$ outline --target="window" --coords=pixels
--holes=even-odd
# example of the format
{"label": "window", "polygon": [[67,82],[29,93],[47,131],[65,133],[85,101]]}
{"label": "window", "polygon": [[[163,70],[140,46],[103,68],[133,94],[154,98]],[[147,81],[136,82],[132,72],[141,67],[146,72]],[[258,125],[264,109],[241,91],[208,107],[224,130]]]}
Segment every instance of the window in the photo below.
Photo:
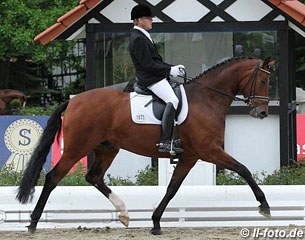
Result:
{"label": "window", "polygon": [[[168,33],[150,33],[158,48],[159,52],[167,63],[175,64],[183,64],[186,68],[189,77],[195,77],[208,68],[229,58],[241,56],[253,56],[263,59],[269,57],[278,57],[277,36],[276,31],[262,32],[190,32]],[[128,48],[129,40],[129,33],[96,33],[96,64],[97,87],[102,87],[119,84],[133,80],[135,74],[133,65],[130,57]],[[278,99],[278,85],[276,80],[271,81],[270,96],[273,99]]]}

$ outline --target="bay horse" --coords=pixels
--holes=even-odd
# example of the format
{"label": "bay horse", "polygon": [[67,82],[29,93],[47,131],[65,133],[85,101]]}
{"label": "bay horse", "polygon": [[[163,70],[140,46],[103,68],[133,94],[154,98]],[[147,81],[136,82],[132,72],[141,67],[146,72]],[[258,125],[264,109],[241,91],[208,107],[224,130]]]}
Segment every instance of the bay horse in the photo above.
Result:
{"label": "bay horse", "polygon": [[[100,88],[87,91],[80,94],[58,106],[49,120],[41,138],[33,154],[23,175],[16,197],[22,204],[32,200],[35,187],[50,147],[62,126],[61,115],[65,110],[63,127],[64,133],[64,150],[59,162],[46,176],[42,192],[32,213],[28,231],[34,232],[50,194],[60,181],[79,160],[93,150],[95,158],[93,163],[85,176],[86,180],[99,190],[114,206],[119,213],[119,220],[127,227],[129,222],[129,216],[125,204],[104,182],[104,174],[121,148],[145,156],[167,158],[171,156],[167,153],[159,153],[156,146],[160,136],[160,125],[137,125],[131,119],[130,94],[107,88]],[[250,109],[249,113],[252,117],[262,119],[268,116],[268,97],[269,75],[275,61],[267,60],[263,61],[258,59],[246,57],[242,58],[232,58],[204,72],[184,85],[189,105],[189,111],[187,119],[179,127],[179,134],[185,150],[178,162],[164,197],[152,215],[153,226],[151,233],[157,235],[161,234],[160,219],[169,202],[174,196],[188,173],[199,159],[215,164],[220,167],[234,171],[246,180],[260,205],[259,212],[266,217],[270,217],[270,208],[264,194],[253,178],[250,172],[247,168],[225,152],[222,146],[224,142],[225,118],[231,104],[237,93],[241,92]]]}
{"label": "bay horse", "polygon": [[10,102],[14,99],[16,99],[20,100],[22,107],[25,107],[28,97],[22,92],[17,90],[9,89],[2,89],[4,90],[0,90],[0,115],[3,115],[9,113],[10,107]]}

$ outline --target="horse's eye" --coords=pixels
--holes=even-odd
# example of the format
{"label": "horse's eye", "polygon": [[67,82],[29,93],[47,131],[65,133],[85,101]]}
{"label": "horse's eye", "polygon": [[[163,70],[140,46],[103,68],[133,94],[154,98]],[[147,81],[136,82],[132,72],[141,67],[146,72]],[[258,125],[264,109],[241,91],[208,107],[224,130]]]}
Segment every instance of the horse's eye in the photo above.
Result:
{"label": "horse's eye", "polygon": [[266,82],[266,80],[260,80],[261,85],[262,84],[265,84]]}

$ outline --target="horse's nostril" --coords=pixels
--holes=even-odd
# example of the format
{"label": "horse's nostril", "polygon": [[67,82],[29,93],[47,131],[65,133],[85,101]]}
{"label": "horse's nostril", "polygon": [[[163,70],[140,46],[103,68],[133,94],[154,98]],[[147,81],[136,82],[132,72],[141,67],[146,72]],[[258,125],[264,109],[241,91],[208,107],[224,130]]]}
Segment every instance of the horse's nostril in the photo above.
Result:
{"label": "horse's nostril", "polygon": [[268,117],[266,116],[268,115],[266,111],[263,111],[260,113],[261,117],[262,118]]}

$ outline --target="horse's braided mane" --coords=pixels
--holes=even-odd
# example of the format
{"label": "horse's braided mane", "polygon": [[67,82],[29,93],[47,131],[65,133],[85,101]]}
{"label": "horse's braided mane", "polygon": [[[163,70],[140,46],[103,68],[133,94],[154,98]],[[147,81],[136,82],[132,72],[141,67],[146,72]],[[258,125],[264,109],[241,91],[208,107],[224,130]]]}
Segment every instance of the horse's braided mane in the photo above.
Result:
{"label": "horse's braided mane", "polygon": [[230,62],[244,59],[255,59],[254,57],[244,56],[240,57],[233,57],[228,59],[213,66],[209,68],[197,76],[193,78],[189,81],[186,83],[190,83],[200,78],[204,75],[205,75],[210,72]]}

